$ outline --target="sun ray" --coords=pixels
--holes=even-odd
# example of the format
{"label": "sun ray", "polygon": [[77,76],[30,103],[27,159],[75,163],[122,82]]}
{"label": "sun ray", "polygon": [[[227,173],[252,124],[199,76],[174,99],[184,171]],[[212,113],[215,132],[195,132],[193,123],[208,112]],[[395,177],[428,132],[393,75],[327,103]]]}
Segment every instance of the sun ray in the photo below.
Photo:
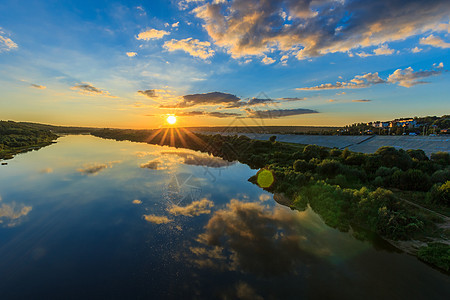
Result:
{"label": "sun ray", "polygon": [[168,129],[167,127],[162,138],[160,142],[160,145],[164,145],[165,140],[168,133]]}

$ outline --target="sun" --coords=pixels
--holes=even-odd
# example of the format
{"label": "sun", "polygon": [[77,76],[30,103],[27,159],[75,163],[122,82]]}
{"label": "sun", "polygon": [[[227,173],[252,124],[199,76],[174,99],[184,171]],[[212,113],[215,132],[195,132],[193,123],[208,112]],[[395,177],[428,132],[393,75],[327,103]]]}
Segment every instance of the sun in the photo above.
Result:
{"label": "sun", "polygon": [[171,125],[175,124],[177,120],[177,118],[173,115],[169,115],[171,116],[168,116],[166,120],[168,124],[169,123]]}

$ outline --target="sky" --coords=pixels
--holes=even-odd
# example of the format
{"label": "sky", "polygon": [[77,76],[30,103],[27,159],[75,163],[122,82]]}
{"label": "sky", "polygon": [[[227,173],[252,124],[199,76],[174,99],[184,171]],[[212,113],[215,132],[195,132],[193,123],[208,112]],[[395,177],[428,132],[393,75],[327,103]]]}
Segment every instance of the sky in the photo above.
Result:
{"label": "sky", "polygon": [[450,114],[450,78],[447,70],[450,64],[450,5],[449,1],[395,0],[361,1],[335,0],[206,0],[129,1],[1,0],[0,5],[0,119],[62,125],[126,128],[156,128],[164,126],[168,115],[176,115],[180,126],[257,125],[342,126],[347,124],[407,117]]}

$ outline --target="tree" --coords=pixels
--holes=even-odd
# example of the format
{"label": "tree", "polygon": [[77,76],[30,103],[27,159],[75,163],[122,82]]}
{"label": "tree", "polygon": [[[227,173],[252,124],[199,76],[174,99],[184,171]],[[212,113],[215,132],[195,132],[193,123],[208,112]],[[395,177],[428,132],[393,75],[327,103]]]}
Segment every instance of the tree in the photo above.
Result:
{"label": "tree", "polygon": [[378,149],[374,154],[379,157],[381,165],[392,168],[393,167],[397,167],[403,170],[409,169],[412,165],[412,159],[403,149],[397,150],[393,147],[387,146],[383,146]]}
{"label": "tree", "polygon": [[418,149],[416,150],[410,149],[406,151],[409,156],[414,159],[417,159],[419,161],[427,161],[428,159],[428,158],[423,150]]}
{"label": "tree", "polygon": [[304,160],[299,159],[294,162],[293,167],[295,172],[301,172],[303,173],[313,169],[314,166],[308,162]]}
{"label": "tree", "polygon": [[270,137],[269,140],[270,142],[274,143],[276,139],[276,136],[274,135]]}

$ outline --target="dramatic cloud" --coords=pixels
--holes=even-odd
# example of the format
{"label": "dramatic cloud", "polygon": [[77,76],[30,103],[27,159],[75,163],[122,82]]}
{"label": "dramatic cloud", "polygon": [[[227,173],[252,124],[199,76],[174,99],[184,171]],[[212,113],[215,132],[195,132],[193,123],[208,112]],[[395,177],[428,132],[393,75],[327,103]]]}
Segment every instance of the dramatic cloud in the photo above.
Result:
{"label": "dramatic cloud", "polygon": [[76,91],[81,94],[85,95],[96,96],[102,96],[115,98],[117,97],[110,95],[109,91],[102,90],[95,87],[92,84],[88,83],[80,83],[70,88],[75,91]]}
{"label": "dramatic cloud", "polygon": [[450,48],[450,43],[445,42],[440,38],[433,35],[431,35],[423,39],[422,37],[420,40],[420,44],[433,46],[434,47],[444,48],[445,49]]}
{"label": "dramatic cloud", "polygon": [[126,52],[126,55],[129,57],[133,57],[137,56],[137,53],[135,52]]}
{"label": "dramatic cloud", "polygon": [[30,87],[38,89],[46,89],[46,86],[35,84],[30,84]]}
{"label": "dramatic cloud", "polygon": [[177,40],[173,39],[164,43],[164,47],[169,51],[173,51],[180,50],[184,51],[194,57],[198,57],[202,59],[206,59],[213,56],[215,52],[209,47],[211,46],[210,42],[204,41],[206,42],[199,41],[198,39],[186,38],[187,39]]}
{"label": "dramatic cloud", "polygon": [[413,72],[413,68],[409,67],[403,70],[398,69],[388,77],[387,81],[390,83],[397,84],[404,87],[410,87],[419,84],[429,83],[420,79],[441,74],[443,70],[443,64],[442,62],[438,65],[434,65],[435,70],[429,70]]}
{"label": "dramatic cloud", "polygon": [[377,71],[374,73],[370,73],[363,75],[358,75],[349,81],[345,82],[339,82],[339,81],[334,84],[330,83],[322,84],[318,86],[302,88],[298,88],[295,90],[320,90],[333,89],[356,88],[364,88],[376,84],[385,83],[386,81],[380,78]]}
{"label": "dramatic cloud", "polygon": [[166,224],[171,222],[174,221],[165,216],[158,216],[149,214],[147,215],[143,215],[144,219],[148,222],[150,222],[156,224]]}
{"label": "dramatic cloud", "polygon": [[352,102],[362,102],[363,103],[370,102],[373,100],[363,99],[359,99],[355,100],[352,100]]}
{"label": "dramatic cloud", "polygon": [[337,1],[289,0],[236,0],[234,1],[215,1],[201,5],[193,10],[196,16],[204,22],[204,27],[217,46],[223,47],[235,58],[251,55],[261,56],[276,50],[281,50],[285,54],[293,55],[300,59],[324,55],[329,53],[344,52],[354,49],[379,45],[387,42],[403,40],[409,37],[428,31],[435,31],[442,30],[442,19],[447,18],[450,11],[450,7],[447,0],[424,1],[420,0]]}
{"label": "dramatic cloud", "polygon": [[163,30],[149,29],[149,30],[139,33],[137,37],[135,38],[138,40],[143,40],[148,41],[154,39],[160,39],[166,35],[168,35],[171,33]]}
{"label": "dramatic cloud", "polygon": [[18,45],[9,38],[7,37],[5,32],[3,31],[1,27],[0,28],[0,53],[10,51],[10,50],[18,48]]}
{"label": "dramatic cloud", "polygon": [[[26,215],[32,210],[32,206],[27,206],[22,204],[18,204],[14,202],[13,202],[9,204],[3,203],[1,203],[0,208],[0,224],[2,224],[7,227],[12,227],[17,226]],[[2,198],[0,196],[0,202],[2,202]]]}
{"label": "dramatic cloud", "polygon": [[201,105],[218,105],[225,104],[230,105],[238,102],[240,99],[234,95],[225,93],[217,92],[209,92],[211,93],[198,94],[184,95],[182,101],[175,105],[161,105],[160,108],[183,108]]}
{"label": "dramatic cloud", "polygon": [[77,171],[84,175],[96,175],[100,172],[105,169],[110,168],[115,164],[121,162],[119,161],[111,161],[113,162],[103,163],[93,163],[84,165],[84,167],[82,168],[77,169]]}
{"label": "dramatic cloud", "polygon": [[156,93],[156,90],[154,89],[151,89],[147,90],[143,90],[145,91],[139,90],[137,93],[145,96],[149,98],[154,98],[158,97]]}
{"label": "dramatic cloud", "polygon": [[318,111],[309,109],[298,108],[296,109],[283,109],[265,110],[261,110],[259,111],[250,109],[246,109],[247,115],[246,117],[254,118],[269,119],[275,119],[283,117],[293,116],[296,115],[309,114],[318,113]]}
{"label": "dramatic cloud", "polygon": [[192,217],[194,216],[198,216],[202,214],[207,214],[211,213],[211,208],[214,207],[214,203],[211,201],[205,198],[202,199],[197,201],[193,201],[193,202],[186,206],[184,206],[172,205],[168,210],[169,213],[175,215],[175,216],[180,215]]}

